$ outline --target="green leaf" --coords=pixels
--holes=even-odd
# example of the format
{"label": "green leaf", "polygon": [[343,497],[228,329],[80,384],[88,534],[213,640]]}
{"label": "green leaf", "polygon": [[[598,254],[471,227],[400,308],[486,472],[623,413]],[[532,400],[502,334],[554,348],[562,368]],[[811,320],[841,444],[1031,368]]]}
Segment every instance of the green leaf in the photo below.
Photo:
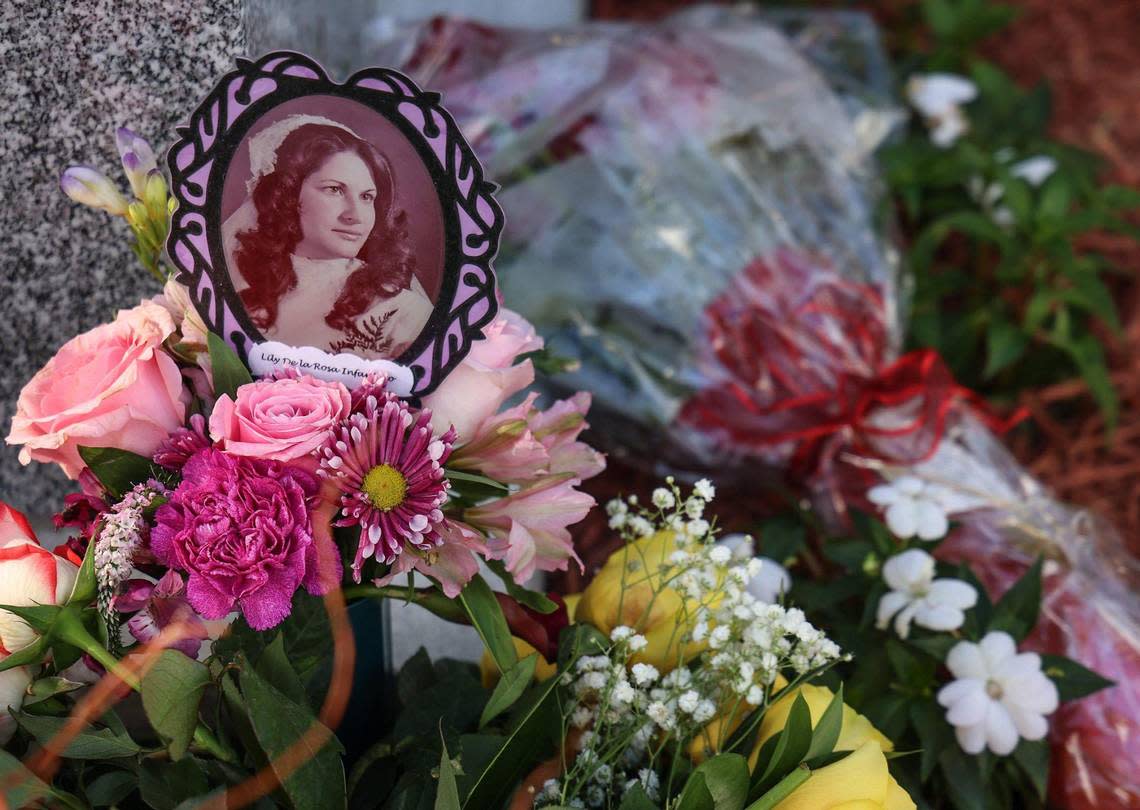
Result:
{"label": "green leaf", "polygon": [[659,805],[650,799],[644,788],[640,783],[636,783],[623,795],[621,803],[618,810],[659,810]]}
{"label": "green leaf", "polygon": [[747,799],[749,788],[749,776],[747,760],[739,754],[722,754],[705,761],[693,771],[686,783],[677,805],[678,810],[742,810]]}
{"label": "green leaf", "polygon": [[401,703],[406,706],[411,704],[416,698],[417,694],[434,684],[436,680],[434,671],[430,657],[425,648],[421,646],[404,664],[397,675],[396,681],[397,695]]}
{"label": "green leaf", "polygon": [[70,596],[68,602],[82,607],[88,605],[95,600],[97,593],[97,587],[94,569],[94,552],[96,543],[89,543]]}
{"label": "green leaf", "polygon": [[956,746],[951,746],[944,751],[939,760],[949,797],[957,810],[988,810],[986,781],[982,773],[979,757],[970,756]]}
{"label": "green leaf", "polygon": [[142,701],[149,722],[167,743],[171,758],[178,760],[186,753],[198,722],[198,710],[205,688],[210,682],[209,673],[205,665],[175,650],[163,651],[140,685]]}
{"label": "green leaf", "polygon": [[41,634],[46,634],[53,630],[57,619],[62,610],[61,606],[51,605],[25,605],[21,606],[7,605],[0,605],[0,610],[9,612],[21,618],[33,629]]}
{"label": "green leaf", "polygon": [[799,517],[793,513],[784,513],[765,520],[760,525],[757,537],[758,541],[758,551],[770,558],[782,563],[797,555],[805,546],[806,529]]}
{"label": "green leaf", "polygon": [[901,683],[913,690],[922,690],[929,686],[933,678],[936,666],[936,662],[928,656],[894,639],[888,639],[886,646],[886,650],[892,669]]}
{"label": "green leaf", "polygon": [[295,702],[303,705],[307,700],[307,696],[299,676],[293,668],[285,649],[283,633],[278,633],[258,658],[256,666],[259,674],[269,683]]}
{"label": "green leaf", "polygon": [[449,756],[441,729],[440,736],[442,746],[439,769],[439,785],[433,810],[461,810],[460,802],[454,767]]}
{"label": "green leaf", "polygon": [[1067,213],[1071,204],[1072,192],[1069,182],[1063,173],[1057,172],[1047,180],[1042,191],[1038,205],[1037,212],[1038,220],[1046,222],[1063,218]]}
{"label": "green leaf", "polygon": [[[319,723],[308,708],[291,700],[266,681],[241,656],[238,661],[245,664],[240,675],[240,689],[253,731],[271,766],[276,770],[278,758],[298,741],[315,724]],[[327,741],[319,748],[309,747],[303,764],[283,778],[284,790],[294,810],[332,810],[345,807],[345,778],[339,743],[330,731]]]}
{"label": "green leaf", "polygon": [[918,736],[922,749],[920,768],[921,779],[924,783],[936,767],[943,751],[956,744],[952,727],[946,722],[944,711],[931,699],[912,702],[909,711],[911,722]]}
{"label": "green leaf", "polygon": [[53,795],[51,787],[42,781],[19,760],[0,748],[0,783],[4,788],[4,797],[9,808],[23,808],[33,805],[36,801],[45,800]]}
{"label": "green leaf", "polygon": [[99,481],[115,499],[120,498],[137,484],[145,482],[153,476],[153,465],[150,459],[128,451],[110,447],[86,447],[80,446],[78,450],[80,457]]}
{"label": "green leaf", "polygon": [[480,575],[476,574],[459,595],[458,598],[476,630],[501,672],[505,673],[517,663],[517,655],[505,617],[492,589]]}
{"label": "green leaf", "polygon": [[1041,602],[1042,586],[1041,582],[1043,559],[1039,557],[1020,579],[1010,588],[994,607],[994,614],[988,628],[989,631],[999,630],[1007,632],[1019,643],[1031,632],[1037,621]]}
{"label": "green leaf", "polygon": [[139,781],[138,777],[132,772],[124,770],[112,770],[97,777],[87,786],[84,792],[87,800],[95,807],[102,807],[120,804],[134,791]]}
{"label": "green leaf", "polygon": [[558,722],[557,688],[559,679],[555,677],[539,686],[528,701],[524,701],[513,726],[502,746],[475,780],[470,791],[465,798],[463,806],[466,810],[500,807],[517,784],[549,745],[549,732]]}
{"label": "green leaf", "polygon": [[192,757],[186,757],[174,762],[164,762],[151,759],[143,760],[138,777],[140,795],[146,805],[155,810],[174,810],[185,801],[200,797],[208,792],[211,787],[206,775],[199,762]]}
{"label": "green leaf", "polygon": [[38,679],[31,683],[22,705],[27,707],[61,694],[65,694],[85,687],[89,684],[72,681],[59,676],[51,676]]}
{"label": "green leaf", "polygon": [[1119,407],[1118,397],[1109,375],[1102,346],[1098,339],[1092,334],[1086,334],[1076,340],[1058,340],[1058,345],[1069,354],[1089,388],[1094,399],[1104,415],[1106,424],[1106,431],[1111,434],[1115,429],[1118,417]]}
{"label": "green leaf", "polygon": [[1030,741],[1022,739],[1019,743],[1012,756],[1033,786],[1039,799],[1044,803],[1046,796],[1049,776],[1050,758],[1050,749],[1048,741]]}
{"label": "green leaf", "polygon": [[790,795],[810,777],[812,771],[805,765],[800,765],[781,780],[761,797],[748,806],[747,810],[771,810]]}
{"label": "green leaf", "polygon": [[1114,682],[1070,659],[1055,655],[1041,655],[1043,673],[1052,680],[1057,687],[1060,701],[1065,702],[1082,698],[1106,688],[1114,686]]}
{"label": "green leaf", "polygon": [[211,364],[215,392],[218,396],[227,395],[232,399],[236,396],[236,392],[239,387],[252,382],[252,378],[249,371],[231,347],[219,336],[211,332],[207,336],[207,343]]}
{"label": "green leaf", "polygon": [[1004,319],[992,322],[986,333],[987,340],[986,361],[982,377],[989,379],[1019,360],[1025,353],[1029,345],[1029,340],[1025,333],[1014,324]]}
{"label": "green leaf", "polygon": [[811,745],[804,756],[804,760],[809,760],[832,753],[841,733],[843,720],[843,703],[844,695],[842,682],[833,698],[815,725],[812,734]]}
{"label": "green leaf", "polygon": [[758,798],[787,775],[803,760],[811,745],[812,739],[812,727],[810,711],[802,693],[798,693],[788,716],[785,727],[775,738],[775,743],[769,758],[765,759],[764,754],[772,740],[767,741],[761,751],[752,783],[750,798]]}
{"label": "green leaf", "polygon": [[520,661],[502,675],[483,711],[479,724],[481,728],[511,706],[523,693],[533,678],[538,659],[537,652]]}
{"label": "green leaf", "polygon": [[510,487],[488,477],[482,475],[456,470],[449,468],[445,468],[445,474],[448,480],[454,482],[458,481],[476,484],[482,487],[486,487],[503,492],[510,492]]}
{"label": "green leaf", "polygon": [[497,577],[503,582],[508,594],[518,602],[540,613],[549,614],[558,609],[558,604],[543,594],[528,589],[517,584],[501,560],[485,560],[484,562]]}
{"label": "green leaf", "polygon": [[944,662],[950,650],[960,639],[945,633],[933,634],[913,637],[908,639],[906,643],[923,651],[940,662]]}
{"label": "green leaf", "polygon": [[[108,728],[96,729],[88,725],[72,739],[62,753],[63,757],[73,759],[111,759],[136,755],[142,750],[127,734]],[[19,713],[16,717],[18,724],[31,734],[41,745],[45,745],[60,732],[70,720],[66,717],[33,716]]]}

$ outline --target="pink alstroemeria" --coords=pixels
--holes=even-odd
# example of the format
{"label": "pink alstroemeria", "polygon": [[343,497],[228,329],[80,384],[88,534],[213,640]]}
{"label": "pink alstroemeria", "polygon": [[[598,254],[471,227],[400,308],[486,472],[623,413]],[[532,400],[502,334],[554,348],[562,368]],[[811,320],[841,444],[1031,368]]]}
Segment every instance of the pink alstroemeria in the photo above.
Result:
{"label": "pink alstroemeria", "polygon": [[545,411],[534,411],[527,422],[533,434],[543,445],[549,456],[549,473],[554,474],[571,473],[581,481],[592,477],[605,470],[605,457],[585,443],[576,440],[581,432],[588,427],[585,417],[593,400],[588,392],[580,391],[569,398],[560,400]]}
{"label": "pink alstroemeria", "polygon": [[564,570],[571,558],[582,565],[574,550],[567,526],[582,520],[595,503],[592,497],[575,489],[579,480],[568,474],[548,477],[496,501],[467,510],[464,518],[476,527],[485,531],[489,538],[488,547],[493,558],[505,560],[507,569],[513,574],[516,582],[525,582],[537,570]]}
{"label": "pink alstroemeria", "polygon": [[509,398],[531,384],[534,379],[534,369],[529,359],[517,363],[519,356],[543,348],[543,342],[528,321],[512,311],[501,308],[496,319],[483,330],[483,339],[474,341],[467,356],[434,391],[423,398],[423,406],[433,412],[433,425],[438,435],[453,426],[458,435],[458,443],[468,442],[475,436],[480,425],[495,414]]}
{"label": "pink alstroemeria", "polygon": [[115,609],[122,613],[135,613],[127,622],[128,628],[135,639],[142,643],[148,642],[156,637],[168,626],[180,621],[184,624],[185,634],[168,646],[196,659],[202,642],[209,637],[206,625],[190,606],[185,597],[186,587],[181,575],[170,569],[157,583],[139,579],[129,580],[125,589],[115,600]]}
{"label": "pink alstroemeria", "polygon": [[386,575],[373,581],[378,586],[387,585],[398,577],[414,570],[438,581],[447,598],[456,598],[464,587],[479,570],[477,555],[488,556],[489,551],[480,534],[470,527],[462,523],[445,519],[438,529],[444,543],[430,551],[424,552],[405,547],[404,553],[398,556]]}
{"label": "pink alstroemeria", "polygon": [[449,461],[449,466],[455,469],[472,470],[502,482],[524,484],[552,474],[572,473],[579,481],[592,477],[605,469],[604,457],[584,443],[577,441],[578,435],[588,426],[584,418],[592,400],[587,392],[580,392],[570,398],[556,402],[551,408],[541,411],[532,406],[538,394],[530,394],[524,402],[489,418],[481,425],[470,442],[457,449]]}

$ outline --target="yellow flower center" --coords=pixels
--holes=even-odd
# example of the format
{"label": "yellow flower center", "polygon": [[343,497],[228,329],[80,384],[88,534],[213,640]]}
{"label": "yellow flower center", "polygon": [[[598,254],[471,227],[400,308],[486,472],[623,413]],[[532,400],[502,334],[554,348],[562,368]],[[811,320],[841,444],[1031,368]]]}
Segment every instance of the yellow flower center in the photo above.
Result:
{"label": "yellow flower center", "polygon": [[361,489],[368,497],[374,507],[383,511],[389,511],[403,503],[407,489],[407,481],[402,473],[387,463],[373,468],[364,476]]}

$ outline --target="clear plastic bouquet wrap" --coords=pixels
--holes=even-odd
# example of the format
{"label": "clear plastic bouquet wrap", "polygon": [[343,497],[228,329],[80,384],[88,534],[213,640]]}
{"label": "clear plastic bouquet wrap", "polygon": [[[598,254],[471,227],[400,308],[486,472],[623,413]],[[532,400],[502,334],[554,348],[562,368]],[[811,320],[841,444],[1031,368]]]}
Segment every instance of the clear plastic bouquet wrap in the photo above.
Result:
{"label": "clear plastic bouquet wrap", "polygon": [[1001,593],[1040,556],[1047,558],[1042,617],[1029,645],[1043,652],[1066,655],[1116,681],[1115,687],[1065,708],[1053,728],[1052,798],[1072,808],[1140,808],[1140,604],[1140,569],[1113,532],[1085,513],[1062,506],[1015,462],[993,435],[1006,425],[953,380],[936,353],[917,352],[899,357],[901,313],[906,297],[884,226],[870,156],[898,118],[885,93],[878,49],[862,18],[843,15],[767,16],[757,11],[699,8],[653,25],[591,25],[570,31],[520,32],[438,19],[411,31],[386,30],[379,58],[440,89],[502,184],[504,205],[512,214],[499,267],[511,300],[547,334],[554,349],[583,362],[559,383],[595,392],[593,423],[606,449],[638,465],[692,471],[714,468],[722,481],[735,471],[755,482],[759,469],[796,473],[832,518],[842,521],[847,504],[874,508],[865,495],[880,478],[922,480],[925,495],[904,495],[913,517],[933,512],[959,521],[939,554],[972,564]]}
{"label": "clear plastic bouquet wrap", "polygon": [[[582,361],[578,371],[560,377],[560,383],[595,392],[595,426],[612,452],[678,469],[724,468],[724,426],[697,421],[695,400],[736,373],[707,355],[716,330],[716,302],[744,282],[757,262],[798,262],[804,270],[774,295],[804,300],[821,286],[857,290],[873,308],[879,351],[891,353],[899,341],[896,261],[878,223],[879,197],[869,156],[900,116],[885,92],[888,76],[869,21],[858,15],[786,15],[776,19],[792,36],[757,12],[707,7],[680,14],[656,25],[595,24],[568,31],[519,31],[439,19],[410,30],[387,30],[376,57],[443,91],[448,105],[499,183],[509,217],[497,266],[507,295],[548,335],[552,350]],[[860,359],[852,370],[830,361],[836,372],[865,373]],[[805,351],[830,352],[827,342]],[[737,453],[753,461],[760,451]]]}

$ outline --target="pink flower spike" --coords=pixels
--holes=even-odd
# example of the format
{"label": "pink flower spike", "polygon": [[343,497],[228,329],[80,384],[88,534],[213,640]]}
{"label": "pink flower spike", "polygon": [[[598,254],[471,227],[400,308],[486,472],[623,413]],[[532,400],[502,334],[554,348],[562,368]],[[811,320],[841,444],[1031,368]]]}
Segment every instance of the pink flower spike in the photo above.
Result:
{"label": "pink flower spike", "polygon": [[451,452],[456,433],[450,431],[436,439],[433,435],[430,410],[415,412],[391,393],[380,397],[368,396],[362,410],[341,421],[319,453],[319,474],[338,488],[343,515],[336,526],[360,526],[360,539],[353,566],[355,582],[360,582],[363,560],[373,557],[390,565],[405,551],[405,546],[427,552],[444,544],[438,528],[444,519],[441,508],[447,499],[448,484],[443,467]]}
{"label": "pink flower spike", "polygon": [[547,571],[564,570],[571,558],[582,565],[574,550],[568,526],[583,519],[595,503],[592,497],[575,489],[579,481],[569,474],[550,476],[504,498],[467,510],[464,517],[475,527],[486,530],[490,538],[489,547],[492,557],[504,560],[517,583],[525,582],[537,569]]}

